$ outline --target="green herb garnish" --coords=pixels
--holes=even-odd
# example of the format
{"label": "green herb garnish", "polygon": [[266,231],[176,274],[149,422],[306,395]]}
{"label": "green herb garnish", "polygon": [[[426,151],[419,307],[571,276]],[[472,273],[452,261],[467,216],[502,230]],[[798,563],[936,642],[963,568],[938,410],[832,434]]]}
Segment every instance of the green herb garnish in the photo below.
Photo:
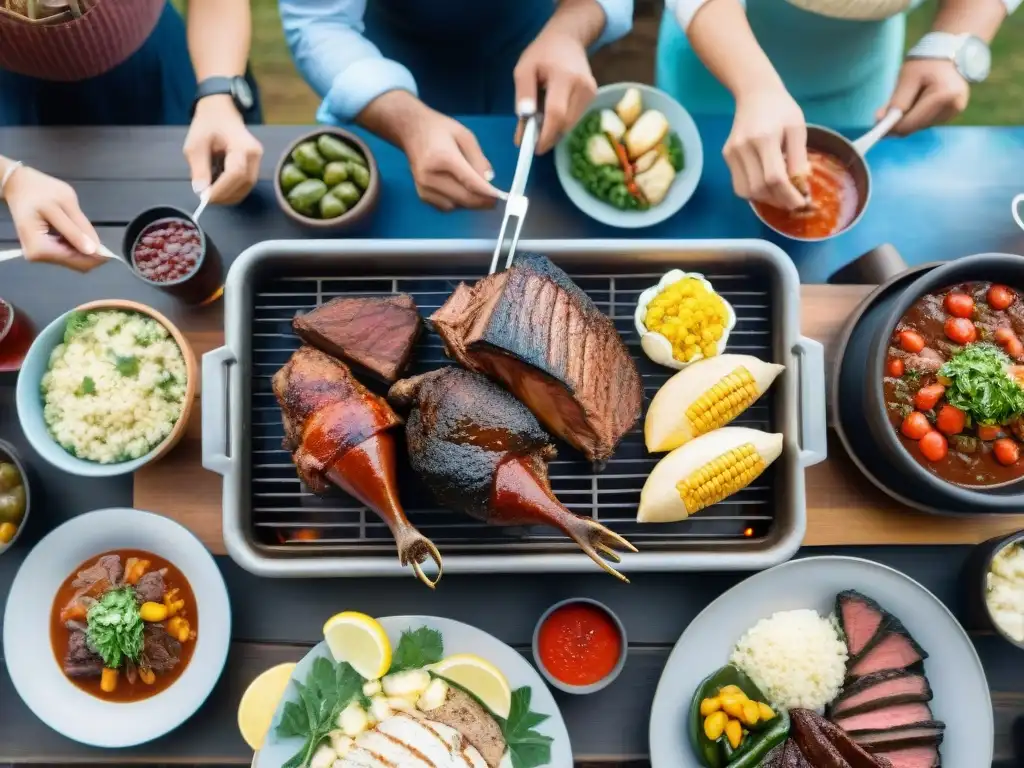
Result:
{"label": "green herb garnish", "polygon": [[1024,389],[1010,374],[1011,359],[994,345],[985,343],[970,344],[958,352],[939,369],[938,376],[947,382],[945,396],[950,404],[965,412],[978,424],[996,425],[1005,424],[1024,413]]}
{"label": "green herb garnish", "polygon": [[671,131],[665,141],[665,145],[668,153],[668,159],[677,173],[683,172],[685,162],[685,157],[682,143],[677,133]]}
{"label": "green herb garnish", "polygon": [[412,669],[419,669],[441,661],[444,654],[442,633],[427,627],[422,627],[416,630],[403,632],[398,645],[393,654],[389,674]]}
{"label": "green herb garnish", "polygon": [[118,669],[126,658],[136,661],[139,657],[143,647],[143,624],[140,614],[135,592],[131,587],[107,591],[99,601],[87,611],[87,644],[102,657],[104,664],[107,668]]}
{"label": "green herb garnish", "polygon": [[87,395],[94,395],[96,392],[96,388],[94,380],[90,376],[85,376],[79,386],[75,391],[75,395],[79,397]]}
{"label": "green herb garnish", "polygon": [[532,692],[529,687],[522,687],[513,691],[509,716],[507,720],[496,718],[500,726],[508,748],[513,768],[535,768],[550,763],[552,738],[533,730],[539,725],[547,720],[549,716],[530,711]]}
{"label": "green herb garnish", "polygon": [[73,311],[69,315],[65,325],[64,342],[66,344],[70,342],[72,338],[87,329],[91,324],[91,316],[85,312]]}
{"label": "green herb garnish", "polygon": [[351,702],[363,699],[362,690],[364,679],[346,662],[335,663],[324,657],[318,657],[314,661],[304,684],[293,680],[298,693],[298,701],[286,701],[276,732],[279,737],[299,737],[304,739],[303,748],[284,764],[283,768],[299,768],[308,764],[318,748],[328,737],[329,732],[336,728],[338,716]]}
{"label": "green herb garnish", "polygon": [[137,357],[132,355],[128,356],[116,356],[115,365],[119,373],[125,377],[132,377],[137,376],[139,369],[139,362]]}

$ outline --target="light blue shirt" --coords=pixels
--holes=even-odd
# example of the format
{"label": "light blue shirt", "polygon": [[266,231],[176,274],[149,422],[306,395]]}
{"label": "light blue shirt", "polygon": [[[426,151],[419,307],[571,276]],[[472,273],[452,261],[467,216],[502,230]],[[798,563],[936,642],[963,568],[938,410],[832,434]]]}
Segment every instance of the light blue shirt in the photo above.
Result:
{"label": "light blue shirt", "polygon": [[[398,89],[417,94],[416,82],[412,73],[401,63],[384,57],[379,49],[364,36],[364,16],[368,0],[278,0],[286,39],[297,67],[311,87],[324,99],[316,116],[319,122],[336,124],[351,120],[372,101],[384,93]],[[625,36],[632,27],[633,0],[595,0],[605,12],[605,26],[595,48]]]}

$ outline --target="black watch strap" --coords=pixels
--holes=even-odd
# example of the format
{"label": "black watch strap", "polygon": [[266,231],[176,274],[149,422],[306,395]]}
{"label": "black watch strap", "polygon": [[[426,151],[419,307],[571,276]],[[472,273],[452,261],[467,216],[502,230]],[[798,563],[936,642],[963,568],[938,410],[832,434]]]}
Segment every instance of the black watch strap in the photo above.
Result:
{"label": "black watch strap", "polygon": [[206,79],[198,83],[196,96],[192,110],[194,115],[196,106],[201,99],[215,95],[230,95],[237,109],[244,114],[252,108],[254,101],[252,90],[244,77],[236,77],[215,76]]}

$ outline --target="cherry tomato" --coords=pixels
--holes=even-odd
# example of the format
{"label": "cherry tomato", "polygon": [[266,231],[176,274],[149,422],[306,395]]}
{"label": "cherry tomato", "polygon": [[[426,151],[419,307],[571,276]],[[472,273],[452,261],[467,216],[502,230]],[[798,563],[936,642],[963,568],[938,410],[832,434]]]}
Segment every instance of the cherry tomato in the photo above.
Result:
{"label": "cherry tomato", "polygon": [[1004,345],[1017,338],[1016,335],[1012,329],[1008,327],[999,327],[994,333],[993,339],[1000,345]]}
{"label": "cherry tomato", "polygon": [[1011,358],[1020,359],[1024,354],[1024,344],[1018,339],[1012,339],[1005,347],[1005,351]]}
{"label": "cherry tomato", "polygon": [[958,292],[951,292],[946,297],[944,302],[946,309],[951,315],[961,318],[971,318],[974,308],[974,301],[972,297],[966,294]]}
{"label": "cherry tomato", "polygon": [[924,339],[920,334],[915,331],[910,330],[906,330],[899,333],[899,343],[902,349],[910,353],[917,353],[924,349],[925,343]]}
{"label": "cherry tomato", "polygon": [[903,360],[899,358],[891,358],[887,364],[887,372],[889,376],[898,378],[903,376],[905,369],[905,365]]}
{"label": "cherry tomato", "polygon": [[918,411],[913,411],[905,417],[901,425],[901,433],[912,440],[919,440],[931,430],[931,426],[924,414]]}
{"label": "cherry tomato", "polygon": [[925,411],[933,409],[942,397],[945,391],[945,387],[940,384],[933,384],[920,388],[914,397],[914,403],[916,408],[921,411]]}
{"label": "cherry tomato", "polygon": [[1020,452],[1019,447],[1016,442],[1008,438],[1002,438],[995,441],[993,445],[993,452],[997,461],[1005,466],[1009,466],[1016,463],[1020,457]]}
{"label": "cherry tomato", "polygon": [[1000,427],[996,425],[979,425],[976,430],[978,438],[984,441],[992,441],[998,439],[1002,433]]}
{"label": "cherry tomato", "polygon": [[948,444],[946,438],[939,431],[931,430],[919,440],[918,444],[922,454],[929,461],[936,462],[945,458],[948,452]]}
{"label": "cherry tomato", "polygon": [[996,310],[1005,310],[1014,302],[1015,295],[1012,289],[1002,285],[992,285],[988,290],[986,298],[989,305]]}
{"label": "cherry tomato", "polygon": [[946,336],[954,342],[963,345],[970,343],[976,340],[977,336],[977,332],[976,328],[970,319],[958,317],[951,317],[946,320],[944,327]]}
{"label": "cherry tomato", "polygon": [[936,428],[941,432],[947,435],[953,435],[961,433],[964,429],[966,424],[966,418],[964,412],[954,406],[946,404],[942,406],[938,411],[936,417]]}

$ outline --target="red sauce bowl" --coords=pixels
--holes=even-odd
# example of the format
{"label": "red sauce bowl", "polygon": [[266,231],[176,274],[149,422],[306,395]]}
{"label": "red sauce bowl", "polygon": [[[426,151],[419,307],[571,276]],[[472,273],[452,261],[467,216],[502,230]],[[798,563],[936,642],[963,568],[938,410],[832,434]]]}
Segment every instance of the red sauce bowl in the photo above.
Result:
{"label": "red sauce bowl", "polygon": [[605,688],[618,677],[625,664],[628,651],[628,643],[624,625],[612,611],[600,602],[587,598],[573,598],[556,603],[542,615],[534,631],[532,647],[535,665],[551,686],[565,692],[575,694],[590,694]]}

